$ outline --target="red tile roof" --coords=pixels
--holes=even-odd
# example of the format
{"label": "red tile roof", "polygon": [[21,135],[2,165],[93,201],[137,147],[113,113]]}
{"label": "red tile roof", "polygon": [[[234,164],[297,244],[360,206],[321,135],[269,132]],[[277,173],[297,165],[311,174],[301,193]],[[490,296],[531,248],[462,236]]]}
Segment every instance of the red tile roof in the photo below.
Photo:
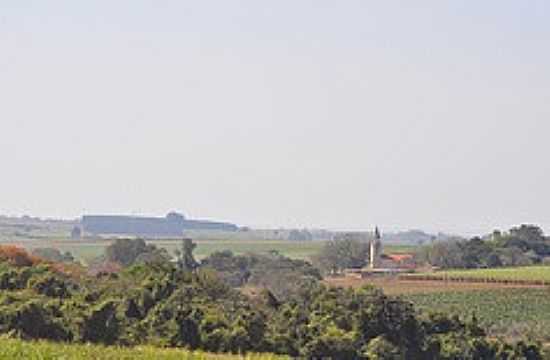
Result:
{"label": "red tile roof", "polygon": [[415,257],[414,256],[413,254],[387,254],[387,257],[392,260],[396,262],[401,262],[409,260],[411,260]]}

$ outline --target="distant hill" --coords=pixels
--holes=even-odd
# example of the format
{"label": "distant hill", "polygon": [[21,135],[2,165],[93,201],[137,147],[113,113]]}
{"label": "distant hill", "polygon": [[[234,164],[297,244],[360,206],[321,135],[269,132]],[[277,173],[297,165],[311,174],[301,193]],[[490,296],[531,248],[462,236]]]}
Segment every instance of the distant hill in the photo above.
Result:
{"label": "distant hill", "polygon": [[184,231],[189,230],[206,230],[229,231],[237,231],[238,227],[234,224],[229,223],[187,219],[182,215],[171,211],[165,218],[157,217],[118,216],[104,215],[86,215],[82,217],[81,225],[84,233],[94,235],[128,235],[150,237],[178,237],[183,235]]}
{"label": "distant hill", "polygon": [[44,239],[54,237],[64,237],[69,235],[71,230],[79,221],[68,220],[44,219],[28,216],[16,217],[4,216],[0,215],[0,242],[17,242],[32,239]]}

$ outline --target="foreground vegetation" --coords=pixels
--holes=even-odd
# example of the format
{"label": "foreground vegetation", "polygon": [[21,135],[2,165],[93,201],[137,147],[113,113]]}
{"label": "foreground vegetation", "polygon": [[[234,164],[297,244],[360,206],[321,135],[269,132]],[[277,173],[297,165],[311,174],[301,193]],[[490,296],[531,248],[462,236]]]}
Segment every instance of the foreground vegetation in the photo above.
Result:
{"label": "foreground vegetation", "polygon": [[117,360],[222,360],[283,360],[287,357],[265,354],[248,354],[244,356],[236,355],[219,355],[197,351],[191,351],[180,349],[164,349],[147,346],[142,346],[130,348],[118,347],[110,347],[86,344],[64,344],[41,341],[34,341],[30,342],[16,339],[0,338],[0,360],[26,359],[33,360],[57,360],[61,359],[82,360],[94,359]]}
{"label": "foreground vegetation", "polygon": [[[475,319],[459,319],[440,314],[419,315],[411,303],[385,295],[374,287],[362,287],[357,289],[326,287],[314,276],[314,269],[306,263],[285,258],[278,254],[251,259],[225,254],[217,259],[222,266],[243,264],[253,277],[263,272],[278,273],[275,269],[292,276],[290,290],[277,295],[269,290],[270,283],[254,296],[247,296],[221,281],[213,261],[200,264],[192,258],[193,243],[183,242],[177,263],[159,262],[157,256],[137,256],[141,261],[115,271],[89,276],[70,265],[44,262],[16,248],[0,248],[0,332],[28,340],[46,339],[50,341],[138,347],[183,348],[218,353],[270,353],[307,358],[358,359],[542,359],[538,344],[521,342],[514,344],[488,338]],[[157,255],[157,249],[135,243],[148,255]],[[284,279],[275,283],[281,286],[290,282]]]}

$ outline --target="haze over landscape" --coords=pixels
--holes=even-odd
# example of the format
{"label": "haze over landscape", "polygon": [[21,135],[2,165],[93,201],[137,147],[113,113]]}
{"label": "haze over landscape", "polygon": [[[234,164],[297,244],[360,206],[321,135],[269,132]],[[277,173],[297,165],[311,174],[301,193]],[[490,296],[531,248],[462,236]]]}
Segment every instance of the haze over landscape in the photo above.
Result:
{"label": "haze over landscape", "polygon": [[142,1],[58,2],[3,1],[0,14],[0,114],[1,214],[72,218],[88,213],[161,215],[179,209],[192,217],[218,219],[256,227],[319,227],[337,229],[370,229],[375,223],[388,230],[415,228],[477,235],[521,223],[535,223],[550,232],[547,146],[550,109],[549,3],[544,1],[424,2],[389,1],[379,2],[276,1],[269,4],[255,1],[223,2],[154,2]]}
{"label": "haze over landscape", "polygon": [[550,3],[546,1],[276,1],[56,1],[8,0],[0,2],[0,360],[26,359],[257,360],[318,359],[347,360],[550,360],[550,230],[547,146],[550,129]]}

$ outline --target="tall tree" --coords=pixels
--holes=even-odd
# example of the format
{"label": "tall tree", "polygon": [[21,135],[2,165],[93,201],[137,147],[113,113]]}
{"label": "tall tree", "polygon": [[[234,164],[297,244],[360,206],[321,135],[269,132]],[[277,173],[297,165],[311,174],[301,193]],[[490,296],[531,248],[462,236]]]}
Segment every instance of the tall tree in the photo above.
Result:
{"label": "tall tree", "polygon": [[180,248],[175,251],[177,261],[177,265],[180,270],[188,271],[192,271],[196,269],[200,264],[194,259],[193,252],[197,245],[193,243],[192,239],[186,238],[182,240]]}
{"label": "tall tree", "polygon": [[330,240],[325,244],[316,258],[316,261],[320,268],[331,273],[338,273],[347,268],[360,268],[366,265],[369,253],[369,247],[367,242],[348,237],[342,237],[344,238]]}

